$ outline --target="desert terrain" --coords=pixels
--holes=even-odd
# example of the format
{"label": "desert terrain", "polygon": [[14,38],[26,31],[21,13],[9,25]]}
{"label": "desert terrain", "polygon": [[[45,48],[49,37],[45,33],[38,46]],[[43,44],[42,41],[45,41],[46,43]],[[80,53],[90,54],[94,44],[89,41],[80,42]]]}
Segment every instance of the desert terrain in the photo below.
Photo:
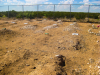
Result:
{"label": "desert terrain", "polygon": [[3,19],[5,20],[0,20],[0,75],[100,75],[100,27],[96,27],[100,24],[92,23],[68,22],[63,22],[60,20],[56,21],[43,19],[41,20],[31,19],[23,19],[25,20],[19,19]]}

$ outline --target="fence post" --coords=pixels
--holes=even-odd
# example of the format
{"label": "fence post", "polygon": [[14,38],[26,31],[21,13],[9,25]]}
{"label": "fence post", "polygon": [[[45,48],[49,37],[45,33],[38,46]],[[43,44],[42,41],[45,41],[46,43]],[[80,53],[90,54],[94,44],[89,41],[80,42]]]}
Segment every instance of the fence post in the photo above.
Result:
{"label": "fence post", "polygon": [[8,19],[9,17],[9,5],[8,7]]}
{"label": "fence post", "polygon": [[90,6],[89,4],[88,11],[88,23],[89,21],[89,14]]}
{"label": "fence post", "polygon": [[71,20],[71,3],[70,5],[70,22]]}
{"label": "fence post", "polygon": [[37,21],[38,19],[38,12],[39,8],[38,10],[39,6],[37,3]]}
{"label": "fence post", "polygon": [[55,3],[54,5],[54,11],[53,18],[54,20],[55,12]]}
{"label": "fence post", "polygon": [[24,20],[24,6],[22,5],[23,17]]}

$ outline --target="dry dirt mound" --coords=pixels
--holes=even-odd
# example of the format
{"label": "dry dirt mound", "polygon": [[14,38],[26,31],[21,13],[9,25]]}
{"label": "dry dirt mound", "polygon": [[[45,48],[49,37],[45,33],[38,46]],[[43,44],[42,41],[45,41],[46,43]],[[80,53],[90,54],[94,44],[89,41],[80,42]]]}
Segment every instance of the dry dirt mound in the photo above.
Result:
{"label": "dry dirt mound", "polygon": [[5,28],[4,27],[1,31],[0,29],[0,35],[3,35],[10,34],[8,35],[15,34],[17,33],[13,31]]}
{"label": "dry dirt mound", "polygon": [[21,28],[19,29],[30,29],[34,30],[39,26],[35,25],[28,25],[24,26]]}
{"label": "dry dirt mound", "polygon": [[10,39],[18,36],[20,34],[18,32],[8,29],[4,28],[0,30],[0,41],[3,40],[1,41],[5,40],[6,41]]}
{"label": "dry dirt mound", "polygon": [[36,30],[35,33],[42,33],[46,30],[53,29],[54,28],[58,28],[58,25],[56,24],[55,24],[48,26],[44,27],[40,30]]}
{"label": "dry dirt mound", "polygon": [[81,35],[65,35],[65,36],[58,38],[57,41],[54,41],[52,46],[56,49],[59,50],[70,50],[68,49],[73,50],[79,50],[83,49],[81,50],[85,49],[85,40],[83,36]]}
{"label": "dry dirt mound", "polygon": [[64,28],[64,31],[75,32],[78,30],[82,30],[78,27],[80,26],[75,22],[69,25]]}

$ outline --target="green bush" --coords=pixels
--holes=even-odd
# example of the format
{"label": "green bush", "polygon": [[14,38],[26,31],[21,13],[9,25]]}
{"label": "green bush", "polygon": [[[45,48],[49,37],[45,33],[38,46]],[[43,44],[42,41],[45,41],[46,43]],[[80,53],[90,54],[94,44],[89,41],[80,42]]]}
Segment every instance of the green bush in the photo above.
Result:
{"label": "green bush", "polygon": [[16,18],[23,18],[23,13],[22,15],[21,13],[17,15]]}
{"label": "green bush", "polygon": [[4,15],[1,17],[5,18],[7,16]]}
{"label": "green bush", "polygon": [[[9,11],[9,17],[23,18],[24,17],[32,19],[38,16],[38,18],[43,18],[41,17],[46,16],[48,18],[53,18],[54,16],[55,20],[57,18],[65,18],[66,15],[66,18],[70,18],[71,16],[71,18],[82,19],[86,19],[84,18],[88,17],[88,13],[80,12],[70,12],[72,13],[68,12],[53,12],[51,11],[47,12],[45,11],[41,12],[43,11],[33,12],[29,11],[19,12],[12,10],[13,11]],[[99,19],[99,17],[98,17],[100,14],[100,13],[89,13],[89,18]],[[0,12],[0,17],[4,17],[8,17],[8,11],[4,12]],[[6,16],[4,16],[4,15],[5,15]]]}
{"label": "green bush", "polygon": [[9,17],[16,17],[18,14],[19,13],[13,10],[11,11],[9,11]]}
{"label": "green bush", "polygon": [[0,17],[4,16],[2,15],[4,14],[0,13]]}

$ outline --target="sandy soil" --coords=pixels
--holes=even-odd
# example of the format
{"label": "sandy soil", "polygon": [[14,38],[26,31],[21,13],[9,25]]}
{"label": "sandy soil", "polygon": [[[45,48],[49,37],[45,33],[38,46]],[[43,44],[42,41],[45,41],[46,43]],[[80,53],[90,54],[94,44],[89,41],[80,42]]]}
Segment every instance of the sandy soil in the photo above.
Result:
{"label": "sandy soil", "polygon": [[[0,75],[100,75],[100,36],[95,35],[97,32],[99,35],[100,29],[100,28],[96,29],[93,29],[92,26],[93,24],[89,23],[83,23],[63,22],[59,21],[59,22],[51,20],[46,20],[38,21],[34,19],[30,20],[29,19],[21,20],[17,20],[19,19],[14,20],[8,19],[10,20],[0,20],[0,65]],[[88,31],[91,27],[93,33],[88,33]],[[78,35],[72,35],[72,33],[78,33]],[[96,26],[100,24],[94,24]],[[69,25],[72,24],[74,25]]]}

